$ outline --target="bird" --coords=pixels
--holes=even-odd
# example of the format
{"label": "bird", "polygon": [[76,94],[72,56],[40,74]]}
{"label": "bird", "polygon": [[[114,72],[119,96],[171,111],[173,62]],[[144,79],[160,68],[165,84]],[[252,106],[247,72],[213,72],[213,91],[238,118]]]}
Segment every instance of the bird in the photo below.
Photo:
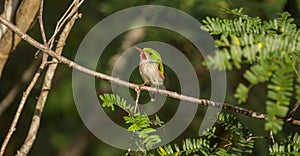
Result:
{"label": "bird", "polygon": [[[165,79],[164,74],[164,68],[160,54],[155,50],[151,48],[147,47],[142,49],[137,47],[134,48],[139,52],[140,52],[139,72],[141,77],[144,82],[143,86],[144,85],[156,86],[157,90],[159,89],[159,86],[163,85],[164,79]],[[151,100],[153,103],[156,99],[156,97],[155,93],[150,93]]]}

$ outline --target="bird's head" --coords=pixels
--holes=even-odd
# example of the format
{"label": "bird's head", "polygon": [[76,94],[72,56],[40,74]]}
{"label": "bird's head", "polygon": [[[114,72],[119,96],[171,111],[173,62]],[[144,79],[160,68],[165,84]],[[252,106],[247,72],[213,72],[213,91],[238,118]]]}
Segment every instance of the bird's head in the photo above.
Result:
{"label": "bird's head", "polygon": [[145,48],[141,49],[137,47],[135,47],[136,50],[140,52],[140,59],[144,61],[157,62],[162,62],[160,54],[155,50],[151,48]]}

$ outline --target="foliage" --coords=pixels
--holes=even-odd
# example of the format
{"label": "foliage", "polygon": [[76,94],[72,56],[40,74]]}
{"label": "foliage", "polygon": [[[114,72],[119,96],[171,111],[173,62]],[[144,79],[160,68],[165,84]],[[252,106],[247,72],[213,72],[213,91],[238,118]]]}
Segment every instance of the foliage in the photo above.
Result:
{"label": "foliage", "polygon": [[[296,84],[297,82],[296,89],[296,99],[300,99],[300,79],[297,79]],[[298,102],[299,104],[299,101]]]}
{"label": "foliage", "polygon": [[[103,18],[108,16],[122,9],[135,6],[151,4],[152,5],[161,5],[173,7],[185,12],[198,19],[202,19],[206,16],[223,18],[228,17],[221,8],[231,7],[233,8],[243,6],[246,13],[252,16],[260,16],[266,19],[273,18],[275,13],[282,11],[287,0],[266,0],[268,1],[246,0],[233,1],[205,0],[189,0],[183,3],[179,0],[169,1],[138,0],[126,1],[113,0],[105,1],[90,0],[84,2],[80,10],[82,14],[82,18],[75,23],[74,30],[70,35],[63,54],[68,58],[74,58],[77,50],[78,46],[87,32],[98,22]],[[67,67],[62,65],[58,67],[58,72],[55,73],[55,80],[45,108],[43,118],[38,137],[30,155],[41,155],[42,150],[44,156],[57,155],[69,145],[77,145],[78,139],[73,139],[79,136],[78,132],[86,129],[77,112],[72,96],[72,87],[67,85],[71,80],[72,71]],[[22,41],[10,57],[4,71],[0,84],[1,88],[0,99],[4,99],[9,90],[15,83],[19,82],[22,73],[32,61],[38,61],[32,56],[36,49]],[[70,4],[70,1],[64,1],[53,0],[49,1],[45,1],[44,14],[44,22],[47,39],[54,28],[57,21],[67,8],[66,4]],[[25,111],[22,112],[22,122],[19,126],[24,128],[17,128],[15,139],[12,139],[6,154],[11,155],[15,154],[14,149],[19,148],[20,136],[25,136],[28,131],[25,121],[32,117],[33,112],[31,111],[38,92],[36,89],[29,98],[28,106],[26,103]],[[96,139],[90,139],[89,145],[84,148],[76,149],[83,155],[119,155],[124,152],[111,147]],[[4,131],[0,137],[3,142],[6,133],[5,132],[9,127],[17,106],[20,99],[16,98],[9,108],[0,118],[0,129]],[[177,44],[187,44],[178,40],[178,35],[166,35],[157,31],[155,33],[147,31],[145,39],[149,41],[149,35],[153,36],[151,40],[155,40],[158,38],[167,43],[171,42],[174,47],[186,47]],[[42,41],[38,22],[35,22],[29,34],[33,37]],[[118,51],[120,47],[114,40],[112,43],[115,49],[110,51]],[[109,87],[103,87],[99,85],[101,92],[110,92]],[[19,97],[20,97],[25,89],[27,83],[20,88]],[[57,141],[48,138],[60,138],[61,136],[66,144],[62,144],[60,139]],[[194,61],[198,67],[199,58],[194,56]],[[104,60],[109,60],[114,55],[106,55]],[[196,71],[206,75],[203,71],[197,68]],[[210,81],[201,76],[201,81]],[[259,121],[248,120],[249,124]],[[256,152],[264,147],[258,146]],[[201,89],[201,94],[207,91]],[[82,145],[87,141],[81,140]],[[91,133],[87,133],[91,136],[85,138],[93,137]],[[113,115],[119,116],[118,112]]]}
{"label": "foliage", "polygon": [[[162,146],[152,151],[153,146],[161,142],[160,136],[155,134],[156,129],[150,126],[162,126],[163,123],[156,114],[155,120],[150,120],[147,114],[133,113],[133,107],[117,95],[111,94],[105,94],[100,96],[100,98],[103,102],[101,106],[109,108],[114,111],[115,106],[119,107],[125,111],[130,113],[126,116],[124,116],[125,123],[129,125],[128,130],[129,131],[133,132],[133,136],[138,136],[137,140],[134,140],[140,151],[143,151],[139,155],[147,156],[160,155],[173,155],[177,156],[182,155],[217,155],[221,156],[228,155],[243,155],[252,153],[254,146],[254,138],[263,138],[261,137],[253,137],[248,127],[240,123],[235,116],[229,114],[221,113],[218,118],[215,125],[203,132],[203,136],[199,138],[188,138],[184,139],[181,146],[176,144],[170,144]],[[275,143],[269,147],[270,155],[299,155],[300,145],[300,138],[297,133],[289,136],[279,143]]]}
{"label": "foliage", "polygon": [[121,99],[118,95],[110,94],[103,94],[105,95],[100,95],[100,99],[103,101],[102,105],[105,109],[105,107],[111,108],[112,111],[115,111],[114,106],[120,107],[122,109],[128,113],[128,115],[123,117],[124,121],[128,126],[129,124],[128,131],[132,132],[135,137],[137,133],[138,138],[135,142],[139,149],[140,150],[144,152],[149,149],[150,149],[155,145],[161,142],[160,136],[156,134],[155,135],[156,129],[150,126],[162,126],[163,123],[156,114],[155,119],[156,120],[150,120],[148,115],[146,114],[135,113],[134,110],[134,106],[127,104],[126,100],[122,98]]}
{"label": "foliage", "polygon": [[157,123],[157,122],[161,122],[159,118],[155,118],[159,120],[157,121],[151,121],[147,115],[146,114],[142,115],[138,114],[134,114],[133,116],[126,116],[124,117],[125,123],[130,125],[128,129],[128,131],[134,132],[138,132],[138,136],[140,139],[136,141],[136,143],[141,151],[145,151],[146,149],[150,149],[155,145],[161,142],[160,136],[155,134],[156,130],[150,126],[153,125]]}
{"label": "foliage", "polygon": [[[159,136],[155,134],[156,130],[152,127],[153,125],[162,126],[163,123],[156,114],[155,120],[151,121],[146,113],[142,115],[138,113],[134,113],[133,110],[134,108],[123,99],[117,95],[111,94],[103,94],[105,95],[100,95],[100,99],[103,101],[102,106],[107,108],[111,108],[112,111],[116,110],[114,106],[119,107],[129,113],[124,118],[125,123],[129,125],[128,130],[129,131],[133,132],[133,135],[137,135],[138,139],[135,142],[143,153],[143,155],[152,155],[157,152],[160,155],[180,155],[184,154],[186,155],[200,153],[204,155],[208,155],[212,154],[217,155],[242,155],[246,153],[251,153],[253,148],[254,140],[249,139],[252,135],[247,127],[246,127],[239,122],[237,120],[233,115],[225,114],[220,114],[215,126],[206,130],[201,138],[188,138],[183,141],[182,147],[180,147],[176,144],[172,145],[167,145],[160,147],[154,151],[148,150],[158,143],[162,141]],[[222,134],[226,134],[224,137],[218,134],[219,129],[223,130]]]}
{"label": "foliage", "polygon": [[[189,138],[185,139],[181,149],[177,144],[171,145],[166,145],[157,149],[158,153],[161,155],[184,155],[182,154],[188,155],[192,154],[197,155],[195,154],[206,155],[243,155],[247,153],[251,153],[254,145],[254,141],[250,139],[252,135],[247,127],[238,122],[236,118],[232,115],[226,114],[220,114],[216,125],[209,129],[204,132],[202,137],[193,139]],[[217,129],[223,129],[225,136],[221,136],[217,134]]]}
{"label": "foliage", "polygon": [[115,105],[119,107],[125,111],[130,115],[134,114],[134,106],[133,106],[129,104],[127,104],[126,100],[122,98],[122,100],[118,95],[110,94],[104,94],[99,96],[103,103],[102,102],[102,106],[105,108],[106,107],[110,107],[113,112],[115,109],[114,107]]}
{"label": "foliage", "polygon": [[[253,18],[243,14],[241,9],[236,9],[234,10],[228,11],[237,17],[232,19],[207,18],[203,21],[204,25],[202,29],[206,30],[217,38],[216,43],[219,48],[214,56],[208,56],[208,62],[205,64],[216,69],[222,70],[226,69],[230,70],[234,68],[241,69],[242,67],[248,67],[243,76],[248,83],[247,84],[239,83],[234,96],[238,99],[238,103],[246,102],[250,91],[256,85],[266,82],[268,91],[267,94],[268,99],[266,103],[266,111],[268,115],[268,119],[265,125],[265,130],[272,130],[275,134],[282,129],[283,122],[275,118],[278,117],[286,117],[293,93],[299,88],[299,83],[293,86],[295,78],[299,82],[299,72],[300,33],[289,14],[285,12],[280,14],[280,17],[269,21],[263,21],[258,17]],[[299,96],[297,96],[295,100],[299,100]]]}
{"label": "foliage", "polygon": [[295,135],[291,135],[289,136],[280,143],[276,143],[269,147],[270,156],[271,155],[279,155],[283,156],[288,155],[300,155],[300,135],[299,137],[298,133],[293,134]]}

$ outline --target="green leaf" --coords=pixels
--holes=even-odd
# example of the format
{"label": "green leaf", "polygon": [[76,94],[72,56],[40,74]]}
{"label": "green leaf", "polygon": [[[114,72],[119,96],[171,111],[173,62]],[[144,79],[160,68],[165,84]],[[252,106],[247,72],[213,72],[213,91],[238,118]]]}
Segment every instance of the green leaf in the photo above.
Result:
{"label": "green leaf", "polygon": [[270,155],[293,155],[297,156],[300,155],[300,138],[298,133],[294,133],[296,134],[290,135],[284,139],[279,143],[275,143],[271,146],[269,146],[269,149]]}
{"label": "green leaf", "polygon": [[[227,114],[221,113],[217,121],[216,125],[210,128],[203,133],[203,137],[199,138],[187,138],[183,141],[181,149],[177,144],[171,145],[166,145],[157,149],[157,152],[161,155],[181,155],[179,154],[189,155],[196,154],[208,156],[209,155],[243,155],[251,153],[254,146],[254,140],[248,140],[248,137],[252,136],[248,128],[243,125],[239,122],[237,120],[234,116]],[[218,136],[216,133],[216,128],[221,126],[227,127],[227,130],[231,137]],[[224,143],[220,143],[216,140],[222,138],[222,141],[226,141],[232,143],[225,146],[224,147]],[[213,140],[213,142],[210,141]],[[223,132],[226,133],[228,132]]]}
{"label": "green leaf", "polygon": [[103,101],[102,106],[105,107],[110,107],[113,112],[115,110],[113,106],[117,106],[124,110],[128,113],[128,115],[123,117],[124,121],[128,126],[129,124],[128,131],[135,133],[137,133],[139,138],[137,139],[136,144],[139,149],[140,150],[144,152],[148,149],[161,142],[160,136],[156,134],[155,135],[156,129],[152,128],[151,125],[156,125],[161,126],[164,122],[159,119],[158,115],[155,115],[155,120],[153,121],[150,120],[147,114],[142,115],[138,113],[133,113],[134,107],[131,105],[127,104],[126,100],[122,98],[121,99],[118,95],[110,94],[103,94],[105,95],[100,95],[99,98]]}
{"label": "green leaf", "polygon": [[[295,86],[295,90],[297,90],[295,92],[296,96],[296,100],[299,101],[300,101],[300,79],[297,75]],[[299,73],[300,71],[296,71]]]}
{"label": "green leaf", "polygon": [[126,100],[122,98],[121,99],[118,95],[110,94],[104,94],[99,96],[100,100],[102,100],[103,104],[102,102],[102,107],[110,107],[113,112],[115,109],[114,107],[115,105],[119,107],[125,111],[129,114],[133,114],[134,108],[134,106],[129,104],[127,104]]}
{"label": "green leaf", "polygon": [[265,125],[265,129],[268,130],[272,130],[274,134],[275,134],[282,129],[283,122],[275,118],[275,116],[279,116],[284,117],[287,113],[289,108],[288,108],[292,94],[293,88],[293,72],[291,66],[283,63],[280,63],[279,67],[281,70],[276,71],[274,75],[272,76],[271,80],[271,84],[268,85],[268,93],[267,95],[269,99],[268,100],[266,104],[266,108],[268,116],[268,120]]}
{"label": "green leaf", "polygon": [[245,102],[247,100],[248,96],[249,88],[244,85],[245,84],[239,83],[238,88],[237,86],[236,93],[235,92],[234,97],[238,99],[238,102],[239,104]]}

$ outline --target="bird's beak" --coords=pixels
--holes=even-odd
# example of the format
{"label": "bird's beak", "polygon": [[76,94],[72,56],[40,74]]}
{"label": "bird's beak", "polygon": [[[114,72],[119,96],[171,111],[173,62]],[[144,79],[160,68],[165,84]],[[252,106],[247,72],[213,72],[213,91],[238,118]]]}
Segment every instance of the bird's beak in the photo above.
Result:
{"label": "bird's beak", "polygon": [[137,47],[134,47],[136,50],[142,53],[143,53],[145,52],[141,49]]}

